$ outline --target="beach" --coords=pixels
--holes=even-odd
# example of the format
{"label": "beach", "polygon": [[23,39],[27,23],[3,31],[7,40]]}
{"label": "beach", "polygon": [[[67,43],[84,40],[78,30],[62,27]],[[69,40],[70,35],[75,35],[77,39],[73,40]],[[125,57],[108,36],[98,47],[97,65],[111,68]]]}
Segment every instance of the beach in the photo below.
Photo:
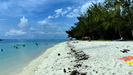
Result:
{"label": "beach", "polygon": [[21,71],[16,74],[17,75],[133,75],[133,65],[125,62],[129,62],[133,61],[133,60],[125,61],[120,59],[120,58],[128,56],[133,56],[133,42],[131,41],[81,41],[77,40],[75,41],[68,41],[60,43],[46,50],[44,53],[34,60],[29,64]]}

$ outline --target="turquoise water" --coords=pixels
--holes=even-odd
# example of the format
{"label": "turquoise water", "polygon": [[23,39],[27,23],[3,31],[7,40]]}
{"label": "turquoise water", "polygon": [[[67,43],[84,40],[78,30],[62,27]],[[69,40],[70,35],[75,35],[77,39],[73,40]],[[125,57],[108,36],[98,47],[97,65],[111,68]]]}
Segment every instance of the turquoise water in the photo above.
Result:
{"label": "turquoise water", "polygon": [[0,75],[14,75],[15,73],[20,71],[25,66],[34,59],[36,58],[44,52],[47,48],[51,47],[56,44],[62,42],[66,40],[2,40],[4,41],[0,41]]}

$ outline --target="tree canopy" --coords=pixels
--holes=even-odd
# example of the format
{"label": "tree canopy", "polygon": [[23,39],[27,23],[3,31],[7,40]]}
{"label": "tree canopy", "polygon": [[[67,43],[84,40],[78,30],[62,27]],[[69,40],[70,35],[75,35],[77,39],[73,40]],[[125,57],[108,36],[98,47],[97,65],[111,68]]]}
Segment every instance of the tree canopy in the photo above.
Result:
{"label": "tree canopy", "polygon": [[77,17],[78,21],[78,22],[74,24],[75,25],[71,27],[69,31],[68,29],[66,32],[68,34],[68,38],[69,37],[80,39],[84,36],[89,36],[93,39],[97,40],[98,39],[105,39],[110,40],[117,39],[121,37],[123,37],[125,39],[133,39],[133,1],[131,0],[106,0],[102,3],[92,3],[91,6],[90,5],[85,13],[81,13],[80,16]]}

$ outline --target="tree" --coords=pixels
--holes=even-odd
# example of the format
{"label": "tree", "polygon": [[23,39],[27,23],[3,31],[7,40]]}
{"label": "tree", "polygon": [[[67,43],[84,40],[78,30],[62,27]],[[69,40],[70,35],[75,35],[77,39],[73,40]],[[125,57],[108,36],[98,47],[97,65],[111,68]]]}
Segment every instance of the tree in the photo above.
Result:
{"label": "tree", "polygon": [[[132,26],[133,21],[131,20],[133,17],[133,5],[131,1],[129,0],[105,0],[105,2],[103,3],[92,3],[92,5],[88,7],[87,11],[85,13],[81,13],[79,17],[77,17],[78,21],[79,22],[75,23],[75,26],[73,26],[69,29],[71,30],[66,31],[69,35],[69,37],[74,37],[79,39],[83,36],[89,36],[93,38],[94,39],[116,39],[121,37],[128,38],[126,39],[130,38],[131,32],[133,37],[133,24]],[[129,28],[132,31],[130,32],[129,33]]]}

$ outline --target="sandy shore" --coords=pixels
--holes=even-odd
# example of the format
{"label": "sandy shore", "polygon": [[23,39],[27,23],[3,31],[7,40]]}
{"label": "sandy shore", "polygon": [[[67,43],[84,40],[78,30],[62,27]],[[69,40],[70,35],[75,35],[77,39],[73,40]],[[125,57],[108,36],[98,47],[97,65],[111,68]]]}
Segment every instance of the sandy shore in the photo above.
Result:
{"label": "sandy shore", "polygon": [[109,41],[111,42],[93,41],[90,42],[86,41],[68,41],[55,45],[55,46],[50,48],[43,54],[39,57],[33,61],[27,66],[18,74],[16,75],[133,75],[133,65],[126,63],[126,61],[118,59],[120,58],[128,56],[133,56],[133,42],[131,41]]}

